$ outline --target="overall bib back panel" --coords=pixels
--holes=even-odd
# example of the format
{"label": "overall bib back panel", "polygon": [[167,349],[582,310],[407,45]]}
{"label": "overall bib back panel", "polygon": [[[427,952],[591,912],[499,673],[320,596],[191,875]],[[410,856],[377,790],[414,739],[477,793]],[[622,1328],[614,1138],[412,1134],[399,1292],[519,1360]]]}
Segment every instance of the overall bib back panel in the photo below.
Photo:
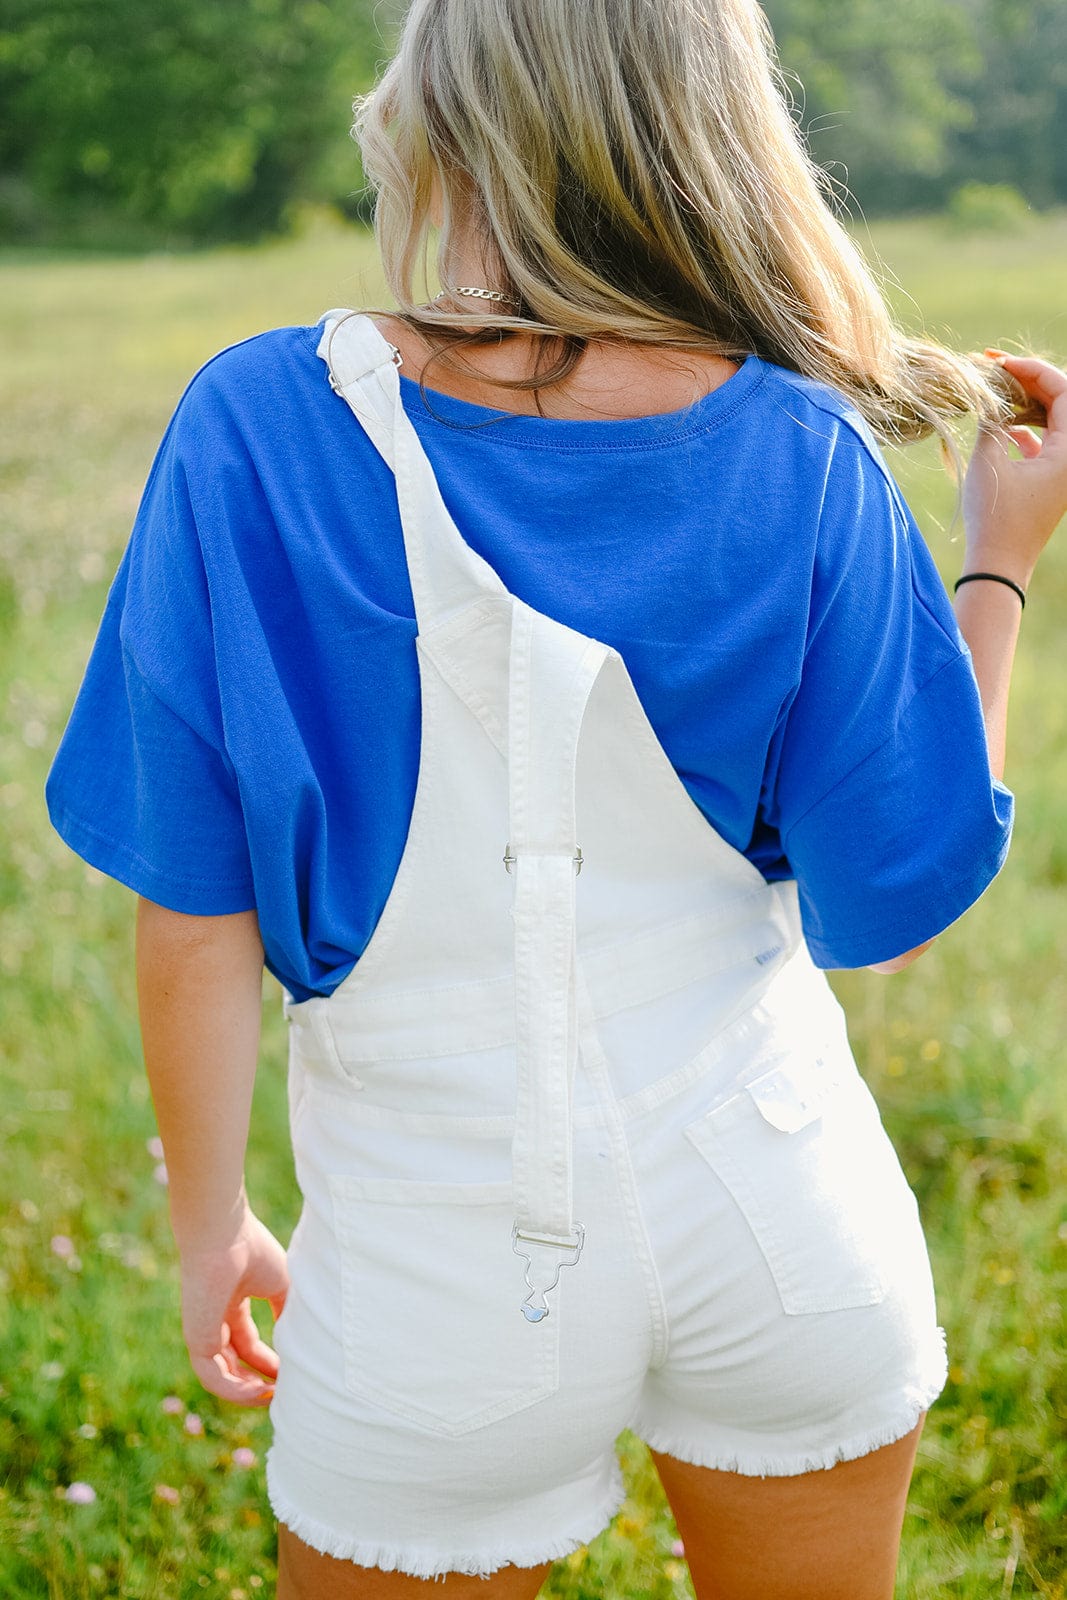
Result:
{"label": "overall bib back panel", "polygon": [[329,312],[319,349],[332,385],[394,472],[417,621],[422,716],[420,770],[407,842],[391,893],[363,956],[331,998],[290,1003],[290,1112],[303,1209],[290,1246],[291,1295],[275,1332],[280,1361],[267,1480],[274,1512],[302,1539],[331,1555],[424,1577],[540,1563],[579,1548],[605,1526],[623,1498],[613,1442],[624,1427],[682,1460],[753,1475],[794,1475],[858,1456],[907,1434],[944,1384],[945,1361],[917,1208],[850,1051],[841,1010],[802,942],[794,884],[771,884],[707,824],[659,745],[617,652],[528,607],[460,537],[401,399],[396,353],[366,315]]}

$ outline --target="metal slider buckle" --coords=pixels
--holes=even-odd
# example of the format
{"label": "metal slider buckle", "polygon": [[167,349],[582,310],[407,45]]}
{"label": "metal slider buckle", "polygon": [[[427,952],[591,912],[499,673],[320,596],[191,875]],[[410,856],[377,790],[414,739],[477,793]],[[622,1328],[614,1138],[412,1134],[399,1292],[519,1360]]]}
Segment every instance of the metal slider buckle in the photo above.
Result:
{"label": "metal slider buckle", "polygon": [[[524,1277],[529,1293],[522,1302],[521,1309],[528,1322],[540,1322],[551,1313],[545,1297],[557,1286],[561,1268],[577,1264],[586,1238],[584,1224],[575,1221],[572,1238],[520,1229],[517,1222],[512,1227],[512,1247],[515,1254],[525,1260]],[[571,1252],[570,1260],[561,1258],[547,1262],[548,1272],[536,1274],[543,1278],[551,1274],[551,1281],[535,1286],[531,1276],[537,1257],[537,1247],[560,1252]],[[521,1248],[522,1243],[528,1245],[528,1249]]]}
{"label": "metal slider buckle", "polygon": [[[333,392],[340,395],[344,395],[344,386],[337,381],[332,366],[328,365],[327,369],[328,381]],[[397,347],[390,345],[389,347],[392,351],[392,364],[399,369],[404,364],[402,355]],[[332,334],[326,354],[328,359],[333,336]]]}
{"label": "metal slider buckle", "polygon": [[[510,874],[512,864],[516,863],[517,857],[510,851],[510,842],[505,847],[505,852],[502,858],[506,871]],[[573,858],[576,876],[580,873],[584,860],[583,853],[579,845]]]}

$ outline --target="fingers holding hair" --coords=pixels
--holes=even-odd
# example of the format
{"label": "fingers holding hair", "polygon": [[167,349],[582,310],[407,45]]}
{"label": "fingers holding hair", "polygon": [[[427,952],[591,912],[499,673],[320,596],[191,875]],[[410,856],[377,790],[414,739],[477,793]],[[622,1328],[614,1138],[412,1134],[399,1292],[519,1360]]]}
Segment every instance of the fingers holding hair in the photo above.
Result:
{"label": "fingers holding hair", "polygon": [[1045,425],[1049,431],[1049,443],[1053,435],[1067,439],[1067,374],[1052,363],[1033,356],[1018,356],[990,347],[984,353],[990,358],[996,361],[1030,398],[1040,404],[1046,412]]}
{"label": "fingers holding hair", "polygon": [[1024,459],[1029,460],[1034,459],[1041,454],[1043,447],[1043,440],[1031,428],[1020,425],[1009,426],[1003,430],[1006,437],[1016,445]]}

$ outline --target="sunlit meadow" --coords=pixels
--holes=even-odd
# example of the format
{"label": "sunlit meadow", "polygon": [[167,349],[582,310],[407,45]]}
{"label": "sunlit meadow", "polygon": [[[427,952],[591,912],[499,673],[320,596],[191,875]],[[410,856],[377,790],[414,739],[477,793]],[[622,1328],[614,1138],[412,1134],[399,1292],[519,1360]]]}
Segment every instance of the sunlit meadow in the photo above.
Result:
{"label": "sunlit meadow", "polygon": [[[258,250],[120,260],[0,256],[3,523],[0,527],[0,905],[2,1190],[0,1194],[0,1593],[18,1596],[250,1599],[273,1591],[273,1526],[262,1484],[267,1418],[219,1405],[192,1380],[181,1345],[161,1154],[139,1059],[131,965],[132,897],[73,858],[49,831],[40,792],[157,440],[188,376],[218,348],[274,324],[312,321],[330,305],[377,303],[382,292],[367,236],[316,221],[296,240]],[[1044,558],[1025,617],[1008,770],[1020,807],[1011,864],[979,905],[910,972],[893,980],[852,973],[833,980],[851,1012],[854,1043],[923,1205],[949,1338],[952,1378],[927,1427],[907,1521],[899,1593],[909,1599],[1067,1596],[1067,1382],[1063,1318],[1067,1241],[1064,1201],[1067,793],[1067,555],[1061,546]],[[957,237],[937,223],[897,223],[862,236],[891,266],[902,314],[968,347],[1034,345],[1067,356],[1067,220],[1034,220],[1020,237]],[[689,1593],[685,1560],[642,1447],[622,1441],[631,1498],[609,1531],[553,1571],[552,1596],[663,1600]],[[276,989],[267,985],[265,1037],[248,1174],[253,1203],[284,1239],[296,1218],[296,1195],[286,1143],[282,1030]],[[895,462],[946,577],[960,567],[952,489],[929,449]]]}

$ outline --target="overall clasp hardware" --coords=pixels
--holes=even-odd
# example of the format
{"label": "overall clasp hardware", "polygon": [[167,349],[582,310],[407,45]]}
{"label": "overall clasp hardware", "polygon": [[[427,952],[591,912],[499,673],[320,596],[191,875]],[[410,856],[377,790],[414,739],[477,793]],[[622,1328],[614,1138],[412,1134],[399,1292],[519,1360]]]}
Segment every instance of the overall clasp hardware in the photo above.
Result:
{"label": "overall clasp hardware", "polygon": [[585,1238],[584,1225],[575,1221],[572,1239],[520,1229],[516,1222],[512,1230],[512,1246],[514,1253],[525,1260],[524,1277],[529,1293],[522,1303],[521,1309],[527,1321],[538,1323],[551,1313],[545,1297],[557,1286],[562,1267],[575,1265],[581,1254]]}
{"label": "overall clasp hardware", "polygon": [[[510,842],[505,847],[505,852],[502,859],[506,870],[509,874],[512,866],[518,858],[510,851]],[[585,858],[579,845],[573,860],[575,868],[575,875],[579,875]]]}
{"label": "overall clasp hardware", "polygon": [[[335,394],[344,396],[344,386],[336,379],[332,366],[328,365],[327,370],[328,380],[331,388]],[[389,348],[392,352],[392,364],[399,369],[404,365],[403,358],[398,348],[390,343]],[[332,334],[329,345],[332,346]],[[329,355],[329,346],[326,354]]]}

